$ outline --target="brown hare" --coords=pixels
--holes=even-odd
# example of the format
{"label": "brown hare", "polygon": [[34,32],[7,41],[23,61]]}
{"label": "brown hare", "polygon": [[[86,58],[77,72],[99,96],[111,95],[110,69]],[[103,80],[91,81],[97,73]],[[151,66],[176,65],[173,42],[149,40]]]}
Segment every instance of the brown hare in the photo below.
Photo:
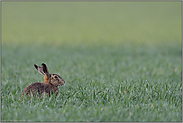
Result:
{"label": "brown hare", "polygon": [[50,73],[49,72],[47,68],[46,64],[42,63],[42,67],[38,66],[35,63],[34,66],[37,70],[37,71],[43,75],[44,75],[44,79],[45,81],[41,83],[42,82],[39,82],[33,83],[27,86],[22,93],[22,97],[24,97],[26,95],[31,96],[31,94],[34,96],[38,95],[39,97],[40,98],[44,96],[46,94],[50,95],[49,96],[53,94],[54,93],[58,94],[58,86],[64,85],[65,83],[65,82],[59,75]]}

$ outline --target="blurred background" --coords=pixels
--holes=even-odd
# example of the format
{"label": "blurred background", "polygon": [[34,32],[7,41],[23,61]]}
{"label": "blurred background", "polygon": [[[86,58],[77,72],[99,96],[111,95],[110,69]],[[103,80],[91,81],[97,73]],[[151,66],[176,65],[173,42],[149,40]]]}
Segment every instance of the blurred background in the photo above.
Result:
{"label": "blurred background", "polygon": [[2,2],[2,45],[7,44],[41,45],[43,44],[51,46],[72,45],[78,46],[85,45],[83,46],[100,45],[123,45],[127,43],[138,44],[151,45],[156,44],[177,43],[181,44],[181,2],[161,2],[156,2]]}

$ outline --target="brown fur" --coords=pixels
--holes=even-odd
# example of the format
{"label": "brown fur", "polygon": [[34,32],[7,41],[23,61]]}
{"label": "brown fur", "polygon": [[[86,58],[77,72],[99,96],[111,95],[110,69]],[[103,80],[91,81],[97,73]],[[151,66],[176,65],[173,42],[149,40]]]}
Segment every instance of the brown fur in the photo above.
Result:
{"label": "brown fur", "polygon": [[[27,95],[31,96],[31,92],[33,95],[34,96],[35,96],[34,92],[39,92],[36,94],[44,94],[45,93],[49,94],[49,96],[54,93],[56,92],[56,96],[58,93],[58,87],[55,86],[48,83],[47,84],[43,83],[35,82],[37,83],[33,83],[27,86],[24,90],[22,94],[22,96]],[[40,96],[42,97],[43,95]]]}

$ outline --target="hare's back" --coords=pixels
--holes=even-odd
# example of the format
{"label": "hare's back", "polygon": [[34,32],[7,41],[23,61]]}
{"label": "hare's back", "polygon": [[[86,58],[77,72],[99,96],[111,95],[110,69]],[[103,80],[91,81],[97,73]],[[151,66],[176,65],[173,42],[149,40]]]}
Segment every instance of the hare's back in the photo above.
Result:
{"label": "hare's back", "polygon": [[27,86],[24,90],[22,94],[22,95],[26,94],[30,95],[30,93],[38,92],[39,93],[43,93],[44,89],[45,91],[46,85],[43,83],[35,82],[37,83],[33,83]]}

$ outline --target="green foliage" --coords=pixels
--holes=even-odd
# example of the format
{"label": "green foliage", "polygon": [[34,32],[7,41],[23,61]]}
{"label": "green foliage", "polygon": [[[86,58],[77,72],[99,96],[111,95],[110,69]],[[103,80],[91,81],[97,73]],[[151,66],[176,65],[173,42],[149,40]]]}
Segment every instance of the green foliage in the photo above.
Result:
{"label": "green foliage", "polygon": [[[1,121],[52,121],[56,122],[63,121],[112,121],[116,122],[141,121],[162,122],[160,121],[182,122],[182,107],[181,56],[181,2],[2,2],[2,17],[1,78]],[[42,62],[46,63],[50,72],[58,74],[66,81],[65,86],[59,87],[59,96],[45,97],[41,99],[36,98],[32,98],[28,100],[19,100],[23,89],[29,84],[43,81],[43,76],[37,72],[33,65],[36,64],[41,65]]]}

